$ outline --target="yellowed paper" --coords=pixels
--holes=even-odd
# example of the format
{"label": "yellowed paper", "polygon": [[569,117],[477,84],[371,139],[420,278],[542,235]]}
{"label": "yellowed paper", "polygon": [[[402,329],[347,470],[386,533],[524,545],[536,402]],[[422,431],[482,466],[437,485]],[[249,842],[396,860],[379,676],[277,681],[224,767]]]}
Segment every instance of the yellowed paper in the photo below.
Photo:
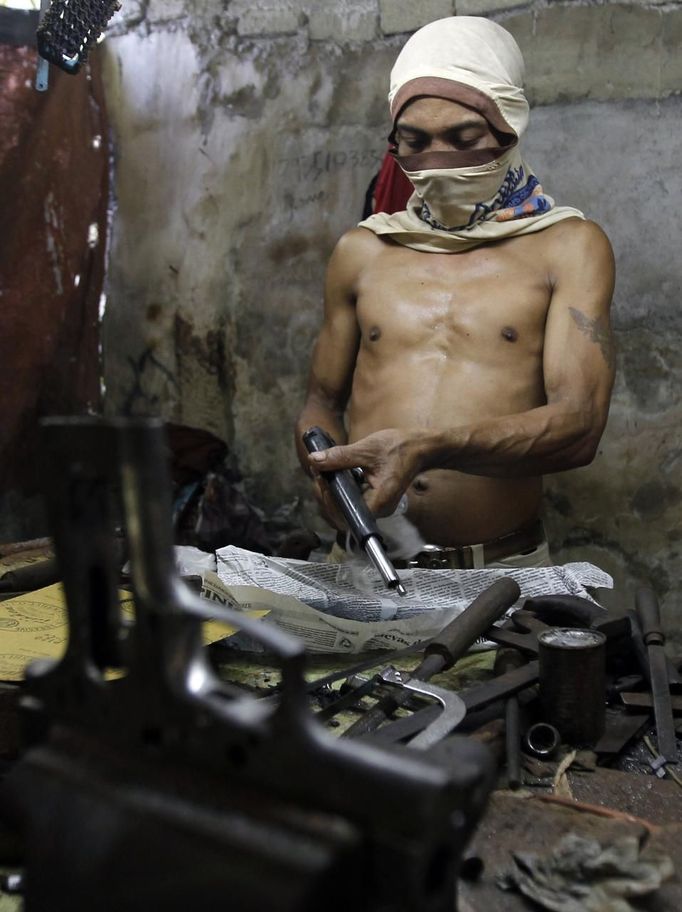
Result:
{"label": "yellowed paper", "polygon": [[[25,666],[34,659],[44,658],[59,659],[65,653],[68,637],[68,628],[65,602],[61,582],[30,593],[26,593],[0,603],[0,681],[23,681]],[[208,644],[233,634],[237,628],[217,621],[208,621],[203,624],[204,643]],[[124,616],[133,617],[132,594],[121,590],[120,596]],[[251,617],[261,618],[267,611],[247,609],[244,613]]]}

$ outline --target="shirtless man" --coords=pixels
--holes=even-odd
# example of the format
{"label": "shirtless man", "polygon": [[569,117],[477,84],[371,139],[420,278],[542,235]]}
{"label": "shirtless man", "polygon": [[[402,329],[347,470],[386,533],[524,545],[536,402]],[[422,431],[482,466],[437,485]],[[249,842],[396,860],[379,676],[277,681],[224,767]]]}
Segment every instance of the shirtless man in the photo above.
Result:
{"label": "shirtless man", "polygon": [[[306,402],[296,424],[300,461],[309,473],[361,465],[371,487],[364,496],[378,516],[392,512],[404,492],[409,500],[407,513],[427,543],[444,547],[502,543],[489,549],[492,560],[532,543],[522,533],[537,526],[542,504],[542,475],[588,464],[593,459],[606,421],[614,368],[608,313],[614,284],[613,254],[605,233],[576,210],[554,206],[519,155],[518,137],[525,127],[521,53],[510,35],[497,24],[473,17],[455,17],[428,25],[410,39],[393,68],[391,98],[397,159],[418,190],[404,214],[374,216],[342,237],[331,257],[326,282],[324,322],[314,352]],[[309,456],[299,438],[311,425],[321,425],[343,446]],[[338,515],[319,481],[317,492],[327,516],[338,527]]]}

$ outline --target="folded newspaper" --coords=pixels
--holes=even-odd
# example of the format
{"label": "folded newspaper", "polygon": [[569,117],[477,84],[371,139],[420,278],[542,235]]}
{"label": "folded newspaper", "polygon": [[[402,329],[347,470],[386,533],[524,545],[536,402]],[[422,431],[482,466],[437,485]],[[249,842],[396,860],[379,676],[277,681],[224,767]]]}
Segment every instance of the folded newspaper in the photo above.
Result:
{"label": "folded newspaper", "polygon": [[[270,611],[263,620],[303,639],[309,652],[328,653],[354,653],[371,650],[400,648],[435,636],[479,594],[501,576],[510,576],[519,584],[522,598],[551,594],[567,594],[591,598],[585,587],[612,588],[613,580],[608,574],[591,564],[582,562],[539,568],[507,570],[406,570],[399,573],[408,595],[401,597],[387,589],[372,566],[355,563],[331,564],[270,557],[231,546],[217,551],[217,577],[209,572],[204,574],[204,596],[244,609]],[[477,646],[484,649],[490,645],[482,639]]]}

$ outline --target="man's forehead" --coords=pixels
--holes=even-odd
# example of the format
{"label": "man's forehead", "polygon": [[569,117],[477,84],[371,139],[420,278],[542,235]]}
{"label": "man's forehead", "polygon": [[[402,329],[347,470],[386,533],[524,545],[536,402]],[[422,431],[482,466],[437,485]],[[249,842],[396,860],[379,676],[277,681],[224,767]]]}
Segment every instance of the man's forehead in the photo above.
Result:
{"label": "man's forehead", "polygon": [[471,125],[487,125],[487,121],[483,115],[471,108],[453,100],[430,96],[421,96],[412,100],[404,106],[397,119],[396,126],[406,128],[413,126],[418,127],[421,121],[437,121],[441,124],[456,126]]}

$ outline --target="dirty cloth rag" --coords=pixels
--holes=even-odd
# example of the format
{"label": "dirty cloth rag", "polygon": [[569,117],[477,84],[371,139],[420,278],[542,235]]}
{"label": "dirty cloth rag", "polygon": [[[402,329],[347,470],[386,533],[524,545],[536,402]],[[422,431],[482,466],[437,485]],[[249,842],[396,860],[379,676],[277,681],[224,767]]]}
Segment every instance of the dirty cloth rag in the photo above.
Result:
{"label": "dirty cloth rag", "polygon": [[514,852],[514,866],[500,877],[497,882],[499,887],[506,890],[517,890],[539,904],[542,908],[559,912],[636,912],[626,898],[642,896],[658,889],[663,881],[673,875],[673,865],[669,856],[652,852],[641,855],[639,840],[633,836],[623,837],[606,846],[593,839],[584,838],[575,833],[568,833],[549,855],[543,856],[531,853]]}

